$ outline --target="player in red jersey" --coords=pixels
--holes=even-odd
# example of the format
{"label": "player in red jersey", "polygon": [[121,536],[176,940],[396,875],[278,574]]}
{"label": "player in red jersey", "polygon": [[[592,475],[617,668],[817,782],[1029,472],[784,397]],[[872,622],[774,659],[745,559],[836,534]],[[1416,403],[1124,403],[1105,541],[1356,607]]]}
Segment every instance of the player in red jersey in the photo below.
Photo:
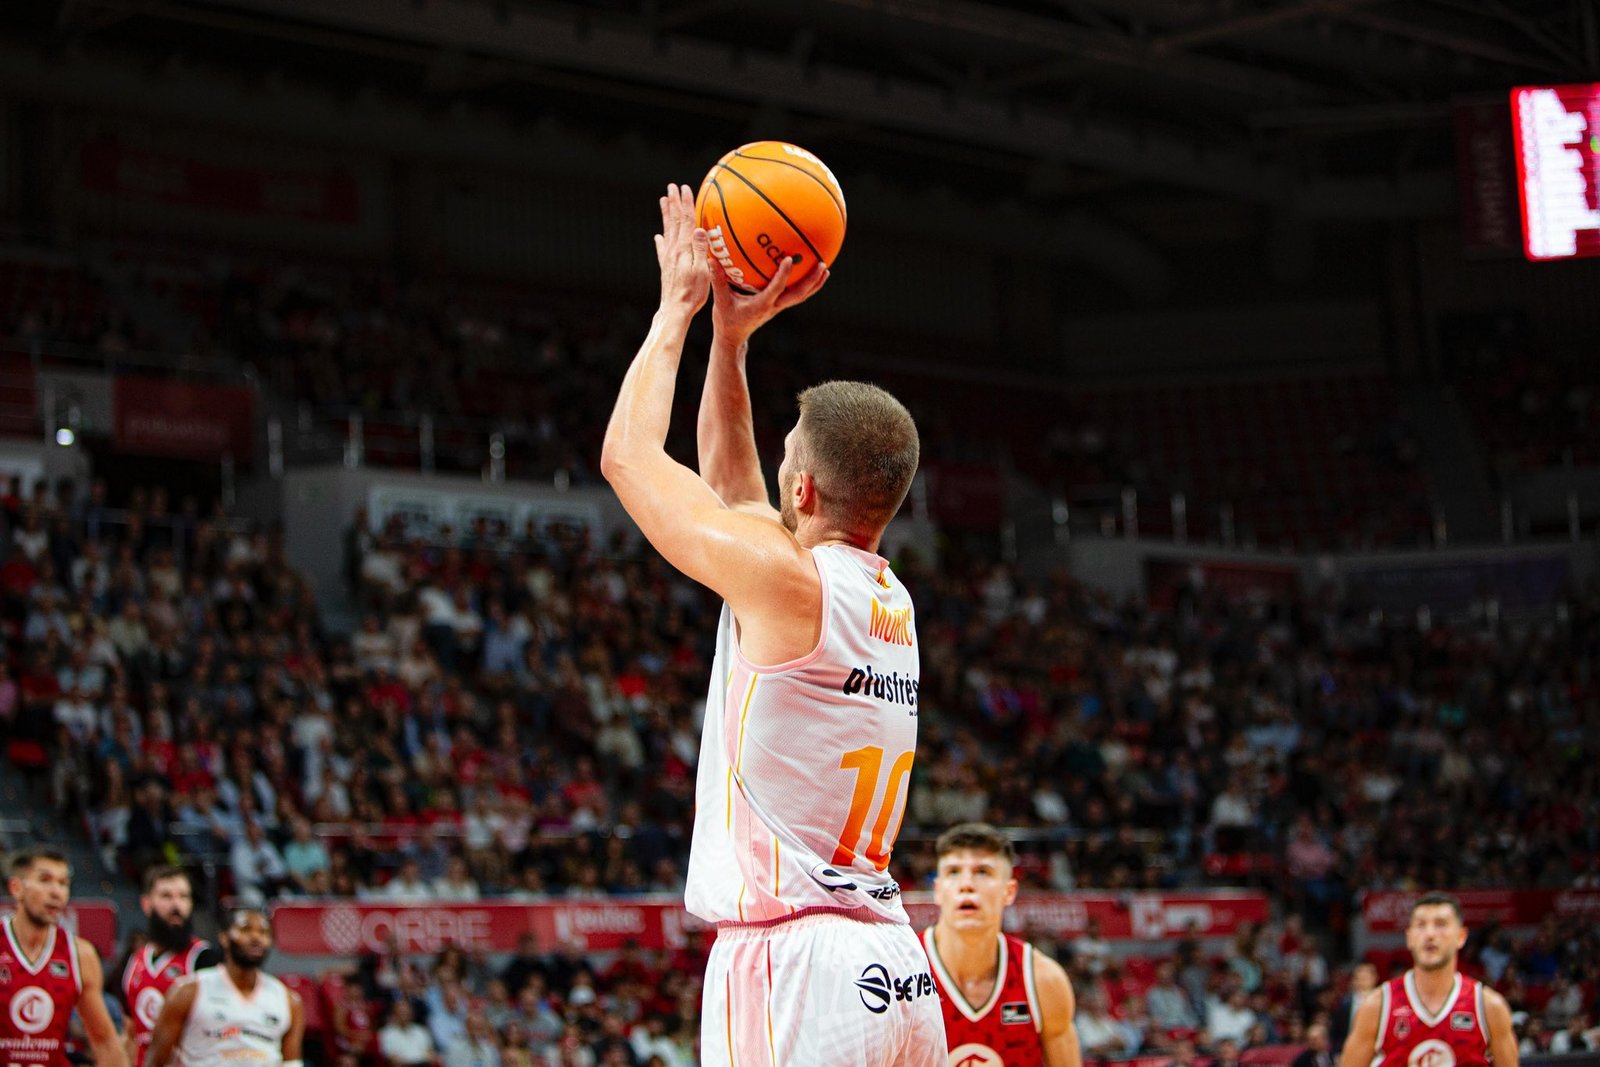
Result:
{"label": "player in red jersey", "polygon": [[17,905],[13,914],[3,922],[5,938],[0,945],[0,1059],[9,1066],[65,1067],[68,1062],[63,1048],[74,1009],[80,1014],[98,1067],[128,1067],[123,1047],[104,1000],[101,962],[94,946],[60,926],[70,894],[71,870],[64,853],[47,846],[36,846],[16,852],[10,860],[8,888]]}
{"label": "player in red jersey", "polygon": [[176,980],[221,962],[221,952],[211,943],[192,934],[193,890],[188,872],[177,866],[155,866],[145,873],[140,905],[147,919],[145,942],[130,951],[120,970],[120,992],[126,1015],[127,1052],[133,1067],[141,1067],[166,995]]}
{"label": "player in red jersey", "polygon": [[943,1009],[950,1067],[1081,1067],[1081,1053],[1074,1023],[1075,1003],[1070,981],[1060,964],[1002,930],[1003,911],[1015,900],[1018,884],[1012,872],[1016,854],[1008,837],[983,823],[966,823],[947,830],[937,841],[937,868],[934,892],[940,910],[937,922],[922,934]]}
{"label": "player in red jersey", "polygon": [[1468,936],[1458,901],[1445,893],[1430,893],[1415,901],[1405,939],[1414,961],[1413,969],[1373,990],[1359,1007],[1341,1056],[1341,1067],[1488,1067],[1518,1067],[1519,1054],[1509,1007],[1502,995],[1457,970],[1457,957]]}

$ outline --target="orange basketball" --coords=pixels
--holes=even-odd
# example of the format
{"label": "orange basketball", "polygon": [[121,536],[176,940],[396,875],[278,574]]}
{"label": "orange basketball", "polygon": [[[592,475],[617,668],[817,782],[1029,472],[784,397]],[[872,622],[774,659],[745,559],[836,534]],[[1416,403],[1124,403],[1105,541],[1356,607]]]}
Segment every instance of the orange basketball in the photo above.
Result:
{"label": "orange basketball", "polygon": [[711,168],[696,197],[697,223],[710,233],[712,255],[723,265],[734,287],[749,293],[763,289],[784,257],[798,257],[790,279],[791,285],[814,269],[818,262],[834,263],[844,240],[847,216],[843,192],[828,167],[813,153],[778,140],[750,143],[726,154]]}

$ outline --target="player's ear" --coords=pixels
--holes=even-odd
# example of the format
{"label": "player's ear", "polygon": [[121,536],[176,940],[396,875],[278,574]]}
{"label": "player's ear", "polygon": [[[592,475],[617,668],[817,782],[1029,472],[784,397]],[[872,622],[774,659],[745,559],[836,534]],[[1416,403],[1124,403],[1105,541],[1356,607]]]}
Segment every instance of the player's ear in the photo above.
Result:
{"label": "player's ear", "polygon": [[1009,907],[1015,902],[1019,888],[1019,880],[1012,876],[1008,881],[1006,894],[1005,905]]}
{"label": "player's ear", "polygon": [[796,477],[794,490],[795,496],[794,502],[798,511],[809,512],[815,508],[817,500],[817,492],[813,476],[809,471],[801,470]]}

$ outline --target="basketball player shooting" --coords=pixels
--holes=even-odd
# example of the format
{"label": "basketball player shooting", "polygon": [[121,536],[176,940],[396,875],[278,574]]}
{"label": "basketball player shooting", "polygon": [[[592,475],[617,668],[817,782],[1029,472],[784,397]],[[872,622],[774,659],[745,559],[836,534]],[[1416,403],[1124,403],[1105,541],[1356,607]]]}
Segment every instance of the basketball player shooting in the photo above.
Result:
{"label": "basketball player shooting", "polygon": [[923,932],[923,939],[944,1008],[950,1067],[1081,1067],[1082,1059],[1074,1019],[1076,998],[1062,965],[1002,930],[1005,909],[1014,903],[1019,885],[1013,873],[1015,851],[1010,839],[993,827],[979,822],[955,825],[938,838],[934,895],[940,911],[936,923]]}
{"label": "basketball player shooting", "polygon": [[1413,956],[1414,968],[1374,989],[1360,1005],[1341,1055],[1341,1067],[1487,1067],[1518,1067],[1519,1051],[1508,1004],[1498,992],[1459,972],[1456,960],[1468,937],[1458,902],[1448,894],[1432,893],[1419,898],[1413,906],[1406,934],[1407,946]]}
{"label": "basketball player shooting", "polygon": [[60,925],[70,896],[71,870],[65,854],[49,846],[33,846],[11,856],[8,885],[17,910],[3,922],[5,938],[0,947],[0,1051],[8,1067],[66,1067],[65,1042],[74,1010],[82,1019],[97,1067],[127,1067],[126,1052],[104,1001],[102,964],[92,944]]}
{"label": "basketball player shooting", "polygon": [[[903,406],[883,390],[862,383],[831,382],[804,391],[778,473],[779,507],[772,506],[757,457],[744,365],[750,336],[775,314],[812,296],[828,278],[822,267],[787,289],[793,264],[785,260],[762,292],[737,295],[709,262],[707,232],[695,226],[692,191],[673,184],[661,200],[662,232],[656,238],[662,304],[623,382],[602,449],[602,471],[643,533],[668,562],[724,598],[699,756],[696,815],[686,889],[687,910],[719,927],[703,986],[702,1049],[703,1064],[932,1067],[945,1063],[943,1026],[930,972],[887,866],[904,812],[916,740],[918,657],[911,597],[876,549],[908,490],[918,462],[917,428]],[[713,344],[698,422],[700,475],[675,461],[664,451],[677,372],[689,325],[715,288]]]}
{"label": "basketball player shooting", "polygon": [[204,969],[178,981],[169,992],[155,1026],[145,1061],[146,1067],[164,1067],[174,1061],[182,1067],[221,1067],[226,1064],[247,1063],[268,1067],[303,1067],[304,1008],[300,996],[262,969],[274,941],[266,914],[255,908],[234,908],[219,938],[224,957],[222,965]]}

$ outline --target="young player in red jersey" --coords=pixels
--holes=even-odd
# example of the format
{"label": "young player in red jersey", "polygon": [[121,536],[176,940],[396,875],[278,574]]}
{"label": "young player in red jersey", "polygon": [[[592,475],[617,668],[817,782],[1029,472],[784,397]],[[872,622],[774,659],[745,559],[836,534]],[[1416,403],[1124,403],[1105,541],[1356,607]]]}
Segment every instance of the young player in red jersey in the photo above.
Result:
{"label": "young player in red jersey", "polygon": [[949,1067],[1081,1067],[1081,1053],[1074,1023],[1075,1003],[1070,981],[1060,964],[1002,931],[1003,910],[1015,900],[1018,884],[1013,875],[1015,851],[1007,836],[987,824],[969,823],[950,828],[937,842],[937,871],[934,892],[940,910],[937,922],[922,935],[944,1011]]}
{"label": "young player in red jersey", "polygon": [[1413,969],[1370,993],[1358,1010],[1341,1056],[1341,1067],[1488,1067],[1518,1067],[1519,1055],[1509,1007],[1500,994],[1457,970],[1457,957],[1467,938],[1459,903],[1449,895],[1431,892],[1414,903],[1405,939],[1414,961]]}
{"label": "young player in red jersey", "polygon": [[121,968],[120,990],[125,1010],[129,1060],[136,1067],[142,1067],[154,1026],[166,997],[173,984],[181,978],[221,962],[221,952],[209,942],[192,934],[193,892],[190,876],[179,866],[158,866],[146,871],[140,905],[147,919],[145,942],[130,951]]}
{"label": "young player in red jersey", "polygon": [[71,870],[64,853],[47,846],[37,846],[14,853],[10,863],[8,888],[17,905],[14,913],[4,921],[4,938],[0,945],[0,1059],[10,1067],[65,1067],[68,1062],[63,1047],[74,1009],[80,1014],[98,1067],[128,1067],[124,1050],[103,998],[103,979],[100,958],[91,944],[60,927],[70,894]]}

